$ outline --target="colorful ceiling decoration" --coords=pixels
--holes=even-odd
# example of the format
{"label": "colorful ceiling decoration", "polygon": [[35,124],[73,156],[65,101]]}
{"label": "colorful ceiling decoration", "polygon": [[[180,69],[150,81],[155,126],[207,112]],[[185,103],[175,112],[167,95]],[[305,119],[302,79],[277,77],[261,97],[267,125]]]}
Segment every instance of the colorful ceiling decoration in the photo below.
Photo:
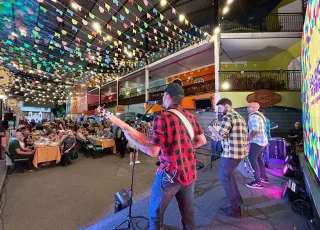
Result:
{"label": "colorful ceiling decoration", "polygon": [[[101,85],[113,80],[120,76],[161,58],[169,54],[196,43],[202,40],[204,32],[193,24],[166,1],[160,1],[142,0],[114,0],[110,1],[104,0],[77,0],[73,1],[61,0],[0,0],[0,66],[4,67],[13,73],[20,73],[11,75],[11,84],[24,73],[37,78],[45,79],[44,83],[51,82],[62,85],[67,83],[73,85],[88,83],[92,86]],[[166,14],[161,13],[164,8],[169,8]],[[30,89],[34,87],[31,82]],[[20,88],[15,84],[16,90]],[[20,90],[16,94],[24,91]]]}

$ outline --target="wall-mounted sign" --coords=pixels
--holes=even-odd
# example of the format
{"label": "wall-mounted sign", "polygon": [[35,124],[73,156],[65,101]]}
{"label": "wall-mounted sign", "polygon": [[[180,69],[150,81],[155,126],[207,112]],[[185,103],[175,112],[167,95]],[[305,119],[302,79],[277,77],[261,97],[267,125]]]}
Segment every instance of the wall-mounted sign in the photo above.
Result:
{"label": "wall-mounted sign", "polygon": [[281,102],[281,95],[278,94],[272,91],[266,90],[259,90],[247,96],[247,100],[249,103],[253,102],[257,102],[259,103],[261,107],[268,107],[278,103]]}
{"label": "wall-mounted sign", "polygon": [[125,111],[125,105],[117,105],[116,108],[116,113],[124,113]]}
{"label": "wall-mounted sign", "polygon": [[7,99],[6,102],[7,106],[13,108],[14,107],[18,107],[18,100],[14,99]]}

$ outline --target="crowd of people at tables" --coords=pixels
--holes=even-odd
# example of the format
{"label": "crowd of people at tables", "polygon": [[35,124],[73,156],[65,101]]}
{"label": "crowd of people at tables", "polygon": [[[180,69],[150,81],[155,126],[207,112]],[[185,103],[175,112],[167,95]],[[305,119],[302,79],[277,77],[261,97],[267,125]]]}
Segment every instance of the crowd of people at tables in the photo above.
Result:
{"label": "crowd of people at tables", "polygon": [[[21,122],[13,136],[10,136],[10,130],[14,130],[13,126],[9,125],[8,121],[2,121],[0,124],[1,150],[1,159],[5,159],[5,151],[9,154],[12,159],[29,158],[28,165],[28,170],[32,170],[36,169],[32,165],[33,158],[35,151],[35,142],[40,138],[46,138],[60,146],[61,158],[59,165],[66,166],[72,164],[71,160],[77,158],[79,152],[83,152],[87,157],[91,148],[93,149],[95,139],[114,139],[115,141],[117,152],[122,159],[127,151],[130,153],[130,160],[129,164],[132,165],[134,160],[136,164],[141,162],[138,159],[138,151],[136,151],[135,159],[132,160],[132,155],[135,148],[126,138],[121,129],[117,126],[103,119],[99,125],[96,121],[94,124],[85,122],[79,123],[74,122],[70,119],[67,120],[57,120],[54,122],[35,122],[33,119],[30,123],[26,120]],[[141,122],[136,129],[150,136],[151,126],[151,122],[145,123]],[[110,148],[101,150],[106,153],[111,152]],[[134,125],[134,121],[126,121],[127,124]],[[45,166],[51,163],[43,163],[39,166]],[[80,147],[84,147],[82,151]]]}

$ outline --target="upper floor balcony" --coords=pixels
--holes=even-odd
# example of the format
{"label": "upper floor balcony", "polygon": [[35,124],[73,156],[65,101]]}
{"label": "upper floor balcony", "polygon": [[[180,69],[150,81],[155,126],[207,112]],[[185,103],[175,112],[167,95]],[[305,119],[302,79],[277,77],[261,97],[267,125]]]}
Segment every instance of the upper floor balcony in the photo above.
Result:
{"label": "upper floor balcony", "polygon": [[304,13],[272,13],[264,17],[251,17],[233,18],[229,18],[221,22],[220,26],[222,32],[231,33],[235,33],[258,32],[302,32],[303,28],[304,20]]}
{"label": "upper floor balcony", "polygon": [[220,72],[220,91],[252,91],[264,89],[276,91],[301,91],[301,71],[297,70],[265,70],[263,71],[224,71]]}
{"label": "upper floor balcony", "polygon": [[[265,89],[275,91],[301,91],[301,71],[297,70],[262,70],[260,71],[220,71],[220,91],[229,92],[236,92],[255,91]],[[203,76],[186,80],[182,82],[185,93],[185,96],[191,96],[199,94],[203,94],[215,91],[215,80],[213,74]],[[141,91],[139,92],[135,92],[128,94],[121,93],[119,96],[119,105],[127,105],[143,103],[145,102],[145,91]],[[149,97],[150,101],[162,100],[162,96],[166,87],[166,84],[148,89]],[[102,101],[102,105],[109,107],[114,107],[116,104],[116,99],[106,101]],[[89,105],[89,110],[98,106],[96,105]]]}

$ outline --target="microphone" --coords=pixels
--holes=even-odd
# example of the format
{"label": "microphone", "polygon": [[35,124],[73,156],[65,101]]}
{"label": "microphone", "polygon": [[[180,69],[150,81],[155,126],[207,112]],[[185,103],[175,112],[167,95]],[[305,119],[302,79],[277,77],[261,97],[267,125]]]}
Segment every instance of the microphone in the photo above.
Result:
{"label": "microphone", "polygon": [[160,100],[156,101],[147,101],[146,104],[153,105],[162,105],[162,101]]}

